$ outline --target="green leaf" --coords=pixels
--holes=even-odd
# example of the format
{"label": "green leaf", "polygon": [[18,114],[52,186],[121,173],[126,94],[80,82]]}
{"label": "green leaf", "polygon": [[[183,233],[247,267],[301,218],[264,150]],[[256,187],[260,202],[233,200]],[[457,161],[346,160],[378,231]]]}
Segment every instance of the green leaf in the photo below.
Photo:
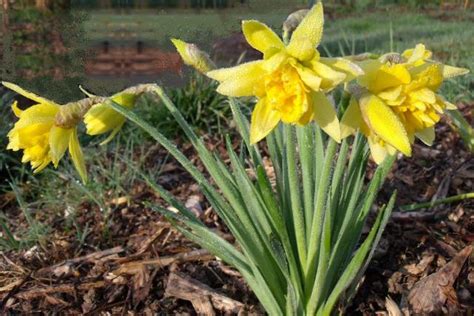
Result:
{"label": "green leaf", "polygon": [[369,234],[358,250],[356,252],[353,258],[349,264],[345,269],[327,300],[322,310],[321,315],[328,316],[330,315],[333,308],[343,291],[344,291],[356,280],[358,275],[360,275],[362,266],[367,264],[370,260],[383,232],[383,231],[392,211],[396,195],[394,192],[387,206],[380,211],[372,228]]}

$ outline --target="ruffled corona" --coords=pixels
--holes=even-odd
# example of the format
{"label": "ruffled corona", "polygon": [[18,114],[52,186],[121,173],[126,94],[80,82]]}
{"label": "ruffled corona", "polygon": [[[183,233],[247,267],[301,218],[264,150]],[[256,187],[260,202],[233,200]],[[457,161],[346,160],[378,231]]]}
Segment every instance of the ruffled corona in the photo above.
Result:
{"label": "ruffled corona", "polygon": [[251,143],[255,143],[267,136],[280,121],[286,123],[303,125],[315,120],[327,134],[337,141],[340,141],[340,128],[335,109],[325,94],[341,83],[351,80],[363,73],[359,66],[343,58],[321,58],[316,48],[322,37],[324,15],[322,4],[318,3],[306,15],[295,29],[287,46],[283,42],[272,30],[265,25],[257,21],[243,21],[242,28],[247,41],[254,48],[262,52],[264,56],[263,60],[253,61],[234,67],[214,70],[207,73],[207,76],[220,82],[217,91],[222,94],[235,97],[248,96],[256,96],[258,100],[253,112],[251,121],[250,138]]}
{"label": "ruffled corona", "polygon": [[13,113],[19,118],[12,129],[8,134],[9,142],[7,148],[14,151],[23,150],[22,163],[30,163],[35,173],[39,172],[48,166],[51,162],[56,167],[68,148],[73,162],[84,183],[87,177],[83,156],[79,143],[77,135],[76,126],[72,126],[68,128],[61,127],[56,124],[57,115],[60,113],[61,106],[52,101],[46,99],[29,92],[14,84],[7,82],[1,82],[4,86],[38,103],[25,110],[19,109],[16,101],[12,104]]}
{"label": "ruffled corona", "polygon": [[366,74],[359,77],[357,82],[361,89],[354,96],[342,120],[342,137],[345,137],[359,129],[367,136],[371,148],[372,156],[377,163],[382,162],[387,154],[393,154],[398,150],[407,156],[411,156],[411,146],[416,138],[431,146],[435,138],[434,127],[446,109],[455,109],[455,106],[436,93],[444,79],[468,73],[467,69],[458,68],[445,65],[429,60],[432,54],[425,49],[424,45],[418,44],[416,48],[405,51],[402,55],[388,54],[374,60],[370,59],[361,62],[360,65]]}

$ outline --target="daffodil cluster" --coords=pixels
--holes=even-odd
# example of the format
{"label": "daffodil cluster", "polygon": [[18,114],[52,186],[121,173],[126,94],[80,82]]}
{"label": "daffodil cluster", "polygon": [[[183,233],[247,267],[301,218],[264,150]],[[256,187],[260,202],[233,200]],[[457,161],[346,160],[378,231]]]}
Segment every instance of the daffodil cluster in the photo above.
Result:
{"label": "daffodil cluster", "polygon": [[263,59],[242,64],[235,67],[213,70],[206,73],[207,76],[220,82],[217,91],[222,94],[234,97],[251,96],[256,96],[258,100],[252,114],[250,134],[250,143],[256,143],[269,134],[280,121],[290,124],[305,125],[314,120],[319,124],[321,128],[335,140],[339,142],[341,138],[339,122],[334,106],[325,94],[340,84],[351,80],[362,73],[361,68],[347,59],[321,57],[317,49],[322,37],[324,20],[322,3],[318,3],[306,15],[293,32],[287,45],[267,26],[257,21],[243,21],[242,26],[243,33],[248,43],[263,54]]}
{"label": "daffodil cluster", "polygon": [[[1,82],[5,87],[37,103],[22,111],[18,106],[18,102],[14,101],[11,108],[18,119],[13,128],[8,134],[9,142],[6,148],[15,151],[23,150],[22,163],[30,163],[34,173],[40,172],[52,162],[56,168],[68,149],[73,163],[83,182],[87,182],[87,173],[83,154],[78,137],[78,125],[83,120],[86,125],[87,135],[98,135],[112,131],[104,143],[110,140],[119,130],[125,122],[125,118],[110,107],[108,98],[92,96],[89,98],[62,105],[37,95],[9,82]],[[110,97],[115,102],[127,108],[133,107],[138,94],[125,91]]]}
{"label": "daffodil cluster", "polygon": [[[322,4],[318,3],[310,11],[302,10],[290,16],[284,26],[284,38],[291,36],[287,45],[269,27],[255,20],[243,21],[242,26],[243,33],[249,44],[263,54],[263,59],[246,63],[230,68],[214,69],[214,65],[203,67],[210,64],[201,52],[194,46],[178,40],[172,40],[186,64],[193,66],[211,78],[220,82],[217,92],[232,97],[254,96],[258,99],[251,117],[250,138],[251,144],[260,141],[272,131],[280,121],[289,124],[305,125],[314,120],[329,136],[338,141],[359,130],[367,137],[373,159],[378,163],[382,162],[387,154],[395,154],[397,150],[410,157],[414,138],[418,138],[430,146],[434,139],[434,127],[444,110],[456,108],[436,92],[444,79],[468,73],[466,69],[449,66],[431,60],[432,53],[421,44],[400,54],[390,53],[375,59],[366,57],[361,62],[343,58],[322,58],[317,49],[322,36],[324,18]],[[358,84],[351,84],[349,90],[353,95],[340,125],[334,106],[325,94],[337,86],[354,79]]]}
{"label": "daffodil cluster", "polygon": [[368,59],[358,63],[365,73],[357,78],[357,85],[352,87],[353,96],[349,106],[342,120],[342,138],[359,130],[367,137],[373,158],[378,163],[384,160],[387,154],[393,155],[397,150],[407,156],[411,156],[412,151],[411,147],[416,137],[429,146],[433,143],[435,136],[434,126],[440,120],[440,116],[445,110],[456,109],[454,105],[446,101],[437,91],[444,80],[456,76],[466,74],[469,70],[449,66],[430,60],[432,53],[425,49],[425,45],[419,44],[413,49],[406,50],[402,55],[396,54],[386,54],[377,59]]}

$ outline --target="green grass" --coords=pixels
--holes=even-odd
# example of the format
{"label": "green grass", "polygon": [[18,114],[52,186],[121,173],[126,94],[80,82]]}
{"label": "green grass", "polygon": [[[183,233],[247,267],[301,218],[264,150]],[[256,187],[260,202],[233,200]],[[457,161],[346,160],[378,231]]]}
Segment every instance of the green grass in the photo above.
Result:
{"label": "green grass", "polygon": [[[74,231],[79,242],[84,242],[85,235],[91,226],[97,225],[101,226],[102,241],[107,242],[110,236],[109,229],[114,224],[112,214],[113,210],[112,201],[124,197],[131,200],[133,190],[140,181],[133,166],[146,170],[150,177],[156,179],[160,174],[162,167],[168,156],[160,157],[149,156],[154,152],[149,150],[149,143],[143,141],[138,133],[130,135],[123,133],[106,146],[98,146],[98,141],[85,137],[82,142],[88,168],[89,180],[87,184],[81,183],[69,158],[65,156],[57,170],[51,166],[40,174],[34,176],[27,166],[23,174],[13,173],[8,181],[8,186],[3,186],[3,194],[13,194],[19,207],[20,213],[10,211],[9,213],[0,212],[0,250],[11,249],[25,249],[36,243],[42,244],[53,229],[49,226],[60,220],[62,229],[67,232]],[[100,223],[79,224],[77,220],[80,212],[92,212],[98,215],[91,218],[99,219]]]}

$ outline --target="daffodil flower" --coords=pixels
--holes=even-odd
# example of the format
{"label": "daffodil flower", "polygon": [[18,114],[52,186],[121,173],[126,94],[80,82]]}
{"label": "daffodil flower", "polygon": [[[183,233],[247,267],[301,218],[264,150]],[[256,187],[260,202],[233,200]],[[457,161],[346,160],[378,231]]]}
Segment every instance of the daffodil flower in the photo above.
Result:
{"label": "daffodil flower", "polygon": [[318,3],[307,14],[292,34],[289,44],[285,45],[281,39],[267,26],[255,20],[243,21],[242,26],[244,36],[252,47],[263,53],[263,60],[253,61],[229,68],[219,69],[208,72],[207,76],[220,82],[217,91],[221,94],[234,97],[251,96],[256,96],[258,100],[252,114],[251,120],[250,139],[251,143],[256,143],[268,135],[277,125],[281,121],[285,123],[304,125],[315,119],[322,129],[334,139],[340,141],[340,128],[335,109],[325,94],[341,83],[350,80],[363,73],[359,66],[343,58],[321,58],[317,48],[322,36],[324,19],[322,3]]}
{"label": "daffodil flower", "polygon": [[454,105],[447,101],[436,92],[445,79],[468,73],[467,69],[449,66],[430,60],[432,54],[425,49],[424,45],[418,44],[415,49],[406,50],[402,55],[392,54],[387,54],[377,59],[369,59],[359,63],[365,74],[359,77],[357,81],[359,86],[352,99],[349,106],[342,119],[341,126],[341,136],[345,137],[354,132],[358,129],[367,136],[373,159],[378,163],[384,160],[387,154],[393,155],[397,150],[407,156],[411,156],[411,147],[416,137],[429,146],[433,143],[435,136],[434,128],[444,110],[455,109]]}
{"label": "daffodil flower", "polygon": [[[84,122],[86,126],[86,133],[93,136],[111,132],[109,136],[101,143],[102,145],[108,143],[119,132],[126,120],[124,116],[114,110],[110,105],[108,99],[103,102],[93,105],[86,113],[84,117]],[[125,90],[109,98],[116,103],[128,108],[132,108],[135,104],[138,94],[136,93],[129,93]],[[82,89],[80,89],[90,97],[95,97],[95,96]]]}
{"label": "daffodil flower", "polygon": [[30,162],[35,174],[40,172],[52,162],[55,168],[68,149],[74,165],[83,181],[86,182],[87,176],[83,155],[78,138],[76,125],[70,126],[59,124],[57,119],[63,107],[52,101],[39,96],[20,87],[12,83],[6,82],[1,82],[4,86],[29,99],[38,103],[25,110],[21,110],[18,106],[17,100],[13,103],[12,108],[14,113],[19,119],[15,124],[13,128],[8,134],[9,142],[7,148],[14,151],[23,150],[22,164]]}

